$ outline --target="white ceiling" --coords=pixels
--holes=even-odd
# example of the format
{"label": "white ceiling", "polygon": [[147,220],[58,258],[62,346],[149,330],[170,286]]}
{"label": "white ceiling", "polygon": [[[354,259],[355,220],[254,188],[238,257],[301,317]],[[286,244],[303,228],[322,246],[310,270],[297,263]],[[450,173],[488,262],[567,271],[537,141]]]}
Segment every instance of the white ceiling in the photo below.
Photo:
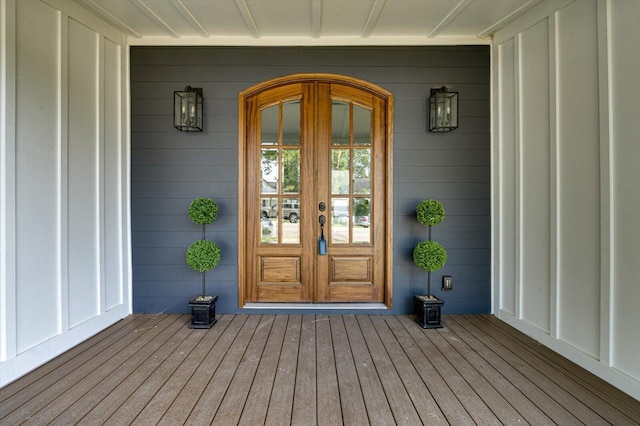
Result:
{"label": "white ceiling", "polygon": [[128,35],[130,44],[137,45],[167,44],[172,45],[368,45],[415,44],[431,45],[454,44],[487,44],[493,34],[541,0],[72,0],[115,26]]}

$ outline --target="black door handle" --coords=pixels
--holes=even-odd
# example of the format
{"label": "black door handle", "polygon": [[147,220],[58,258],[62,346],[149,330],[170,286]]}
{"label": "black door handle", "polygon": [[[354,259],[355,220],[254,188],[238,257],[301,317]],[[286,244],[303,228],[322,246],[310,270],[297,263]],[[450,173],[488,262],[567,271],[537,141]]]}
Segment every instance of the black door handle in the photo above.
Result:
{"label": "black door handle", "polygon": [[319,240],[318,253],[320,255],[325,255],[327,254],[327,250],[326,241],[324,237],[324,232],[325,216],[320,214],[319,219],[319,220],[321,232]]}

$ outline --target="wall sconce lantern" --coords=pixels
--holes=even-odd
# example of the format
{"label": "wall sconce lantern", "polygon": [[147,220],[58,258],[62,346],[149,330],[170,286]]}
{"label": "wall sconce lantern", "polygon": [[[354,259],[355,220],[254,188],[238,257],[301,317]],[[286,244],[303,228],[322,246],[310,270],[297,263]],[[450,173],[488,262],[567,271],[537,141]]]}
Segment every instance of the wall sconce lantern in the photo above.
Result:
{"label": "wall sconce lantern", "polygon": [[192,88],[188,86],[182,91],[174,91],[174,127],[180,131],[199,132],[203,131],[203,105],[202,88]]}
{"label": "wall sconce lantern", "polygon": [[429,100],[429,132],[448,132],[454,130],[458,127],[458,92],[449,92],[446,86],[442,86],[441,88],[431,89],[431,94]]}

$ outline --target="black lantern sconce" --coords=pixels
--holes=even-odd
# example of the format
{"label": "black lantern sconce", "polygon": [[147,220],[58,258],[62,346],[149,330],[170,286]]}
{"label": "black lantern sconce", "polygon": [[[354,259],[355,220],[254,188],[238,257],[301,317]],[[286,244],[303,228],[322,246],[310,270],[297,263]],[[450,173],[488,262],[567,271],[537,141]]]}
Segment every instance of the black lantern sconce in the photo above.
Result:
{"label": "black lantern sconce", "polygon": [[192,88],[188,86],[182,91],[174,91],[174,127],[180,131],[195,132],[201,132],[203,129],[203,105],[202,88]]}
{"label": "black lantern sconce", "polygon": [[429,101],[429,132],[448,132],[454,130],[458,127],[458,92],[449,92],[445,85],[440,88],[431,89]]}

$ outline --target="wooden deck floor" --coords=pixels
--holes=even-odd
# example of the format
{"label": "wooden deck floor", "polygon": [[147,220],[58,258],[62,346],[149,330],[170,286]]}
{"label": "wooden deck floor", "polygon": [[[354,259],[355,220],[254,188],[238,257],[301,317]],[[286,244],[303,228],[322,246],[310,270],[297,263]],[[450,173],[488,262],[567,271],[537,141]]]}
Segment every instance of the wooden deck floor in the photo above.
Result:
{"label": "wooden deck floor", "polygon": [[640,403],[490,316],[444,316],[445,329],[423,330],[407,316],[298,316],[222,315],[211,330],[188,330],[188,315],[132,315],[22,378],[0,390],[0,424],[113,425],[136,424],[304,425],[487,424],[629,425],[640,424]]}

